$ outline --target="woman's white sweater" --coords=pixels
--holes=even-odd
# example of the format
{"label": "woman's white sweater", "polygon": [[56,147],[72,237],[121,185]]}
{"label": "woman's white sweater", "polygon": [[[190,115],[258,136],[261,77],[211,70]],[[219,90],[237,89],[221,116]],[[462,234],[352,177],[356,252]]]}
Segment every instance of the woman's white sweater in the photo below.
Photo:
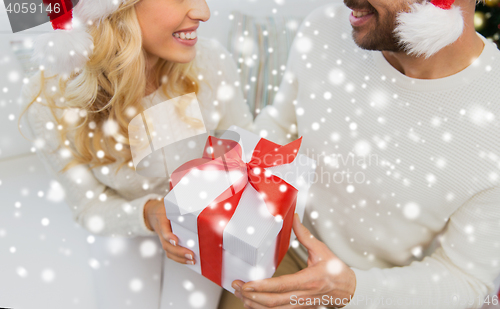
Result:
{"label": "woman's white sweater", "polygon": [[[52,177],[63,189],[66,202],[72,211],[74,219],[82,226],[96,234],[106,236],[150,236],[156,234],[147,229],[143,215],[144,205],[148,200],[163,197],[168,191],[169,183],[167,178],[147,178],[136,173],[133,167],[125,166],[115,175],[118,163],[90,170],[87,165],[76,166],[64,173],[58,173],[72,158],[69,151],[65,151],[65,146],[53,153],[60,145],[55,120],[49,108],[35,102],[26,113],[28,127],[39,157]],[[252,116],[247,105],[244,101],[239,85],[239,77],[236,66],[226,49],[218,41],[199,38],[195,63],[199,70],[200,90],[197,95],[204,121],[207,130],[223,130],[234,124],[250,129],[252,123]],[[40,72],[29,78],[29,83],[23,86],[22,94],[23,106],[32,101],[40,88]],[[159,89],[145,97],[142,103],[145,109],[168,100]],[[163,115],[165,121],[172,123],[172,127],[181,131],[187,126],[174,112]],[[52,78],[46,85],[46,91],[56,94],[56,100],[62,97],[56,79]],[[67,147],[74,147],[71,142]],[[46,102],[42,96],[42,103]]]}

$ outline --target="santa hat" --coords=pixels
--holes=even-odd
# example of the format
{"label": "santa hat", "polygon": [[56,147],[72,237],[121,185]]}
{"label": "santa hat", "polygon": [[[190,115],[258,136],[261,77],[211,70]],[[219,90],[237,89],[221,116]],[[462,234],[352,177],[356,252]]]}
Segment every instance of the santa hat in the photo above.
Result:
{"label": "santa hat", "polygon": [[445,47],[455,42],[462,35],[464,27],[464,19],[462,13],[461,8],[455,5],[455,0],[425,0],[421,3],[416,3],[412,5],[410,11],[401,13],[397,17],[397,24],[395,32],[401,44],[409,55],[430,57]]}
{"label": "santa hat", "polygon": [[52,8],[59,6],[60,10],[56,14],[54,9],[48,14],[54,31],[38,36],[34,42],[34,52],[31,60],[38,62],[50,74],[58,74],[67,79],[71,73],[83,68],[88,61],[94,47],[92,37],[87,31],[88,26],[94,23],[99,23],[115,11],[124,0],[80,0],[74,8],[71,0],[42,0],[46,5],[50,4]]}

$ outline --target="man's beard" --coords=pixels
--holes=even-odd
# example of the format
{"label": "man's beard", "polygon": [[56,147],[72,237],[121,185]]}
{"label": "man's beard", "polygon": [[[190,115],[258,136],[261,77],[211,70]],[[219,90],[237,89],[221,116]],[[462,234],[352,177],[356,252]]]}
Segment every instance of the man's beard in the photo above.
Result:
{"label": "man's beard", "polygon": [[379,14],[370,4],[365,1],[353,0],[343,0],[346,6],[362,9],[369,9],[373,11],[376,24],[375,28],[370,30],[362,37],[358,36],[358,31],[354,26],[352,34],[355,42],[360,48],[367,50],[391,51],[395,52],[404,51],[395,34],[394,30],[396,27],[396,16],[399,11],[393,12],[383,20],[381,20]]}

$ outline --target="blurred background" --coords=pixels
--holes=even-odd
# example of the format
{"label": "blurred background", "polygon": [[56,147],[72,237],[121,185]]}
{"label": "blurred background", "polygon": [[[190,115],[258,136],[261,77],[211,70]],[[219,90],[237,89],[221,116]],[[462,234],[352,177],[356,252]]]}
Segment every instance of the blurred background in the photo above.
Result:
{"label": "blurred background", "polygon": [[[17,127],[20,110],[19,94],[25,78],[36,68],[29,60],[34,37],[46,31],[53,31],[49,23],[14,34],[13,35],[3,3],[0,8],[0,216],[0,307],[20,309],[31,308],[47,308],[58,309],[77,308],[96,309],[92,273],[110,265],[109,260],[100,260],[94,253],[97,245],[113,254],[123,254],[126,249],[120,240],[101,242],[73,222],[60,185],[49,177],[37,157],[32,143],[21,136]],[[198,35],[219,40],[231,53],[240,70],[241,83],[246,99],[255,115],[266,104],[272,101],[279,86],[291,43],[303,18],[314,9],[328,3],[341,2],[341,0],[207,0],[211,10],[211,19],[199,28]],[[487,0],[486,5],[481,5],[475,17],[476,29],[489,38],[499,42],[500,0]],[[124,296],[122,308],[134,302],[134,293],[140,294],[141,289],[133,279],[130,283],[132,294]]]}

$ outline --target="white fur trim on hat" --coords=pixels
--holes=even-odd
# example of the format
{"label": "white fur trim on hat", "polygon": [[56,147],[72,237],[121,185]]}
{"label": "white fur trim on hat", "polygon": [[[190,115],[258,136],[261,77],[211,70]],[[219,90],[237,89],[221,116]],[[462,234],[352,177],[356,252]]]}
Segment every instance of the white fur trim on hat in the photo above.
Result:
{"label": "white fur trim on hat", "polygon": [[464,27],[464,21],[460,7],[454,5],[448,10],[440,8],[428,2],[413,4],[409,12],[400,13],[397,18],[397,24],[395,32],[401,44],[409,55],[430,57],[445,47],[455,42],[462,35]]}
{"label": "white fur trim on hat", "polygon": [[118,9],[119,5],[124,1],[122,0],[80,0],[73,10],[74,16],[78,18],[82,23],[86,23],[90,21],[98,23],[103,19],[107,18],[111,14]]}
{"label": "white fur trim on hat", "polygon": [[93,50],[93,44],[92,37],[83,27],[70,30],[63,30],[59,29],[52,32],[40,35],[35,39],[34,46],[34,52],[32,58],[33,61],[38,61],[49,74],[58,74],[67,78],[76,69],[82,69],[88,60]]}
{"label": "white fur trim on hat", "polygon": [[67,79],[71,73],[78,69],[83,69],[90,57],[94,47],[92,37],[86,30],[91,22],[97,23],[97,27],[100,22],[114,12],[126,0],[80,0],[72,10],[73,15],[72,22],[72,27],[66,27],[73,30],[59,29],[39,36],[35,39],[32,60],[40,63],[49,74],[58,74]]}

